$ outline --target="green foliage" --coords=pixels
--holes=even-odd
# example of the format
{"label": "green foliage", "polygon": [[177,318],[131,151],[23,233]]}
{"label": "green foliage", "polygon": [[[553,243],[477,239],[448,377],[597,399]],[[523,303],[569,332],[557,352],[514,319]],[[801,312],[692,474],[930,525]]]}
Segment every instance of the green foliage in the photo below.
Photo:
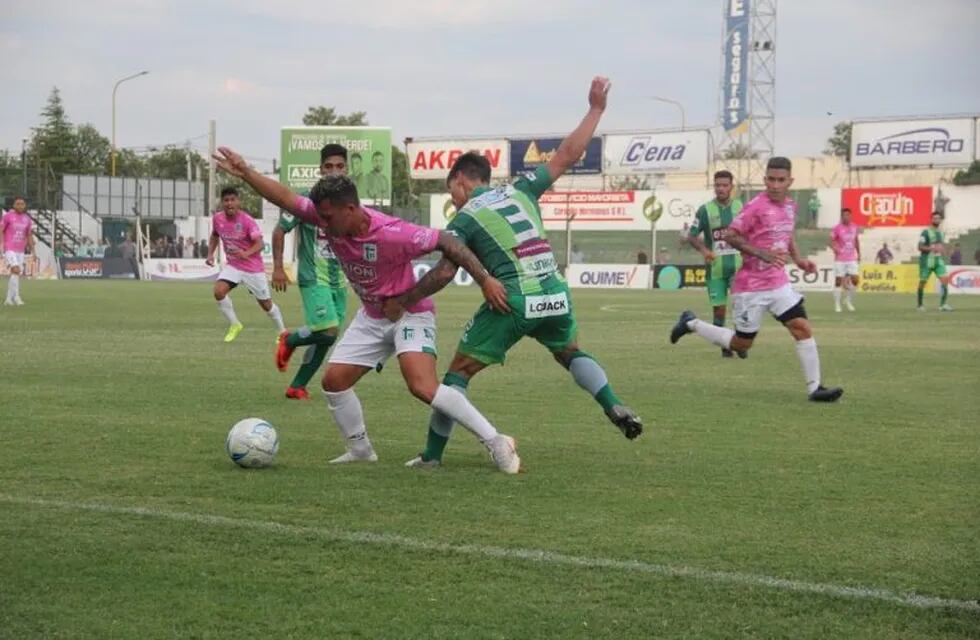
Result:
{"label": "green foliage", "polygon": [[953,184],[960,186],[980,185],[980,161],[975,161],[965,170],[961,170],[956,173],[953,178]]}
{"label": "green foliage", "polygon": [[827,146],[824,151],[824,155],[843,157],[850,161],[850,155],[852,132],[852,122],[840,122],[834,125],[833,135],[827,141]]}

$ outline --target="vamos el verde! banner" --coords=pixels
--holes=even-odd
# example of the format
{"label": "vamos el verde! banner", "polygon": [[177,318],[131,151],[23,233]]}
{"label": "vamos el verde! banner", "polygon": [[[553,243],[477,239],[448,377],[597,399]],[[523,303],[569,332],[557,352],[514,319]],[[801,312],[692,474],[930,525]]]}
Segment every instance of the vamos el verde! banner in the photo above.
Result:
{"label": "vamos el verde! banner", "polygon": [[334,143],[343,145],[348,150],[348,173],[357,186],[361,201],[369,205],[391,206],[391,129],[383,127],[298,126],[281,128],[281,156],[280,181],[295,192],[306,194],[320,177],[320,150],[325,144]]}

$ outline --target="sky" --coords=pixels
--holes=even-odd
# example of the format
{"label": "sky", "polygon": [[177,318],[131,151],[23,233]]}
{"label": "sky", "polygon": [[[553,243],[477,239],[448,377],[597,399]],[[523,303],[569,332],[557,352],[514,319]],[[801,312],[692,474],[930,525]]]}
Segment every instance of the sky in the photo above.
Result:
{"label": "sky", "polygon": [[[300,123],[308,105],[334,106],[339,112],[366,111],[371,125],[392,126],[394,138],[562,133],[572,130],[586,110],[589,81],[596,74],[610,77],[613,85],[600,131],[623,131],[677,127],[681,122],[677,107],[649,99],[658,95],[682,102],[688,126],[718,123],[723,0],[489,0],[359,0],[355,2],[291,0],[90,0],[86,1],[4,0],[0,28],[0,147],[18,152],[55,85],[74,124],[91,123],[110,136],[112,87],[118,79],[146,69],[150,74],[121,84],[117,98],[117,142],[120,147],[144,147],[175,143],[206,151],[208,121],[216,120],[218,143],[238,149],[263,169],[278,155],[279,128]],[[980,0],[779,0],[776,47],[776,152],[785,155],[819,155],[834,123],[852,118],[980,112]]]}

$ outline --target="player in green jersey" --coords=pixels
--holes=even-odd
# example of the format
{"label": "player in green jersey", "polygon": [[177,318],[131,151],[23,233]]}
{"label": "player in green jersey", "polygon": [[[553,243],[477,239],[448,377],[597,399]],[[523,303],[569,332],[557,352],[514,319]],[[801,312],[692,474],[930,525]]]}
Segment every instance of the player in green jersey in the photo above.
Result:
{"label": "player in green jersey", "polygon": [[[474,152],[463,154],[452,166],[447,181],[457,212],[447,229],[465,243],[493,276],[505,285],[510,313],[496,312],[484,303],[466,327],[443,383],[465,392],[471,378],[489,365],[503,363],[508,350],[526,335],[535,339],[551,352],[556,361],[569,371],[576,383],[594,397],[606,414],[629,440],[642,434],[642,421],[615,395],[599,362],[577,346],[577,327],[570,293],[545,234],[538,199],[555,181],[581,159],[605,108],[609,82],[604,78],[594,78],[589,91],[589,111],[577,128],[564,140],[552,158],[530,176],[518,179],[510,186],[490,188],[491,167],[486,157]],[[456,274],[457,266],[443,259],[407,293],[387,301],[384,310],[390,320],[399,317],[404,308],[446,286]],[[453,425],[452,419],[437,410],[432,412],[425,451],[405,464],[411,467],[439,465]]]}
{"label": "player in green jersey", "polygon": [[939,228],[944,219],[943,213],[937,211],[932,213],[931,222],[931,227],[926,228],[921,234],[918,246],[920,252],[919,265],[920,275],[917,296],[919,312],[925,310],[923,305],[924,289],[931,273],[934,273],[941,283],[941,298],[939,310],[944,311],[952,311],[953,309],[947,302],[949,287],[949,277],[947,273],[945,258],[944,235]]}
{"label": "player in green jersey", "polygon": [[[283,216],[273,234],[272,242],[274,266],[273,287],[278,291],[286,291],[288,280],[283,265],[284,234],[298,228],[299,241],[297,278],[302,300],[306,325],[294,331],[281,333],[276,354],[276,363],[279,371],[285,371],[293,351],[299,346],[308,345],[303,362],[285,393],[288,399],[310,399],[306,385],[321,365],[330,347],[337,338],[346,314],[346,278],[329,244],[325,229],[303,222],[291,216]],[[347,175],[347,149],[340,144],[327,144],[321,150],[320,175]]]}
{"label": "player in green jersey", "polygon": [[[742,209],[742,200],[732,198],[733,182],[733,174],[725,169],[714,173],[714,187],[715,199],[703,205],[697,210],[694,222],[690,228],[688,240],[693,247],[703,255],[707,265],[707,287],[709,302],[713,309],[713,325],[721,327],[725,325],[728,296],[732,280],[741,264],[741,253],[725,241],[724,236],[729,225]],[[722,347],[722,357],[733,358],[733,350]],[[742,358],[747,357],[747,351],[739,351],[738,355]]]}

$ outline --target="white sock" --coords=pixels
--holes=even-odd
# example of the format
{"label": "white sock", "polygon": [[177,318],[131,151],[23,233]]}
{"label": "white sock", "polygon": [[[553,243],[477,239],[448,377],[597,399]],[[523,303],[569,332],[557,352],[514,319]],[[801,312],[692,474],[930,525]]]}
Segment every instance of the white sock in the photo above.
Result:
{"label": "white sock", "polygon": [[699,319],[694,319],[688,323],[688,328],[704,339],[722,348],[728,349],[735,333],[732,329],[725,327],[719,327]]}
{"label": "white sock", "polygon": [[11,274],[9,278],[7,299],[11,301],[15,300],[19,295],[19,275]]}
{"label": "white sock", "polygon": [[482,442],[490,440],[499,434],[493,426],[468,400],[465,395],[455,388],[440,384],[431,403],[432,408],[445,414],[461,424]]}
{"label": "white sock", "polygon": [[280,310],[278,306],[273,302],[271,309],[267,311],[267,315],[271,318],[276,326],[279,333],[285,332],[285,327],[282,315]]}
{"label": "white sock", "polygon": [[324,391],[324,396],[342,437],[348,450],[367,451],[372,450],[372,445],[367,435],[361,403],[352,388],[339,392],[332,392]]}
{"label": "white sock", "polygon": [[821,380],[819,356],[815,339],[811,338],[796,342],[796,351],[801,364],[806,382],[808,393],[812,393],[820,386]]}
{"label": "white sock", "polygon": [[231,324],[238,324],[239,322],[231,299],[227,296],[217,302],[219,309],[229,322]]}
{"label": "white sock", "polygon": [[835,287],[833,291],[833,295],[835,304],[835,306],[839,307],[841,302],[841,288]]}
{"label": "white sock", "polygon": [[853,299],[854,286],[850,282],[845,285],[845,298],[848,304],[851,304]]}

